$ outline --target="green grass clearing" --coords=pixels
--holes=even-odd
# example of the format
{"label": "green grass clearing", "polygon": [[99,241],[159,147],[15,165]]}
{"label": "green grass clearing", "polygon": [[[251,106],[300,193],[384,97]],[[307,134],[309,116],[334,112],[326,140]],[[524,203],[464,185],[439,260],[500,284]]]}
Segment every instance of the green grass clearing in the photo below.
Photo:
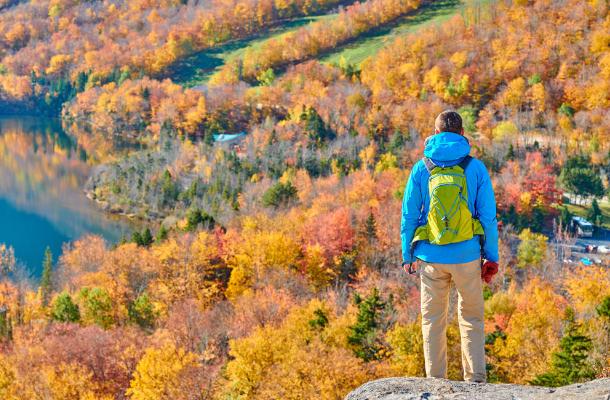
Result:
{"label": "green grass clearing", "polygon": [[405,16],[398,19],[392,23],[368,33],[360,36],[356,39],[348,44],[337,49],[321,57],[320,61],[331,64],[338,64],[341,62],[357,65],[361,64],[366,58],[373,56],[382,48],[387,44],[392,42],[396,37],[410,33],[432,24],[440,24],[453,16],[457,12],[463,9],[464,5],[458,0],[439,0],[423,6]]}
{"label": "green grass clearing", "polygon": [[311,16],[295,19],[284,23],[280,26],[260,35],[240,40],[231,41],[223,45],[202,51],[194,54],[180,61],[172,66],[169,70],[167,74],[173,81],[186,87],[193,87],[207,83],[210,77],[229,61],[240,56],[248,49],[257,49],[268,40],[277,39],[308,24],[321,20],[335,17],[338,14],[328,14],[324,15]]}

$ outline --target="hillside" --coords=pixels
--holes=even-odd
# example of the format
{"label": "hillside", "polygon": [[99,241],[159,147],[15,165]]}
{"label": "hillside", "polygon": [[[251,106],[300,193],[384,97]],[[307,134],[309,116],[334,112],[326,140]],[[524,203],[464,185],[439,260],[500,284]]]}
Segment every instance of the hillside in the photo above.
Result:
{"label": "hillside", "polygon": [[[460,382],[443,382],[434,391],[426,388],[420,309],[419,277],[403,273],[400,236],[404,188],[441,111],[455,108],[462,116],[471,154],[485,165],[495,194],[499,226],[499,273],[483,288],[487,376],[494,395],[521,385],[517,393],[597,391],[610,376],[610,254],[586,252],[589,245],[606,243],[610,161],[610,14],[607,0],[545,0],[469,3],[372,0],[350,4],[333,0],[188,0],[40,0],[21,2],[0,11],[0,94],[3,104],[21,112],[60,114],[65,135],[57,128],[27,133],[24,129],[0,130],[0,187],[40,187],[45,191],[13,191],[31,202],[58,198],[67,204],[75,192],[115,218],[138,220],[137,228],[117,242],[89,233],[63,245],[59,254],[45,252],[39,280],[29,279],[10,242],[0,244],[0,399],[104,400],[341,399],[371,381],[352,397],[389,383],[431,399],[439,392],[479,390]],[[447,332],[448,378],[462,380],[456,293],[451,293]],[[595,224],[591,238],[576,237],[571,213],[584,215]],[[16,219],[14,224],[35,235],[34,229]],[[91,171],[86,184],[77,171]],[[408,380],[376,381],[402,375]],[[322,57],[343,57],[337,64]]]}

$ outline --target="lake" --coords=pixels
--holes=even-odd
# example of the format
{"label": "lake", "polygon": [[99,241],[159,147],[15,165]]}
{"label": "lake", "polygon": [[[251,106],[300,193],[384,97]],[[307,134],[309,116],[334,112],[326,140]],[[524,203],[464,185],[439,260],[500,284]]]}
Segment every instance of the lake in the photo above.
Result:
{"label": "lake", "polygon": [[93,166],[85,150],[78,146],[76,140],[64,132],[59,120],[39,117],[0,117],[0,242],[13,247],[17,258],[34,278],[40,276],[45,249],[49,245],[56,261],[61,252],[62,245],[88,234],[102,235],[110,243],[118,242],[122,236],[131,234],[133,227],[128,221],[104,213],[95,207],[94,203],[86,198],[82,189]]}

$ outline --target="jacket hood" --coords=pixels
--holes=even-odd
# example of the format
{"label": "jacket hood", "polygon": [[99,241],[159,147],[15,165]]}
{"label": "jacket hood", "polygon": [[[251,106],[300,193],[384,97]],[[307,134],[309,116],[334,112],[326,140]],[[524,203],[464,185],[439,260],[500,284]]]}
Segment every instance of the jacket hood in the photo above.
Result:
{"label": "jacket hood", "polygon": [[469,142],[464,136],[451,132],[442,132],[427,138],[425,142],[424,156],[430,158],[435,165],[442,167],[448,167],[458,164],[463,158],[469,154],[471,148]]}

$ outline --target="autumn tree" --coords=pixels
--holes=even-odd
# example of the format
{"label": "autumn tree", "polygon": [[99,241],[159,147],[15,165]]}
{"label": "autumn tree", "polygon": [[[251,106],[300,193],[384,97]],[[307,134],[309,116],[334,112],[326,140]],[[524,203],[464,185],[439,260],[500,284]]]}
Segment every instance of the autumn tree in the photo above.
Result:
{"label": "autumn tree", "polygon": [[145,400],[196,399],[201,397],[203,389],[199,380],[198,373],[199,366],[196,355],[172,344],[166,344],[159,348],[149,348],[138,363],[129,388],[126,393],[132,400]]}

